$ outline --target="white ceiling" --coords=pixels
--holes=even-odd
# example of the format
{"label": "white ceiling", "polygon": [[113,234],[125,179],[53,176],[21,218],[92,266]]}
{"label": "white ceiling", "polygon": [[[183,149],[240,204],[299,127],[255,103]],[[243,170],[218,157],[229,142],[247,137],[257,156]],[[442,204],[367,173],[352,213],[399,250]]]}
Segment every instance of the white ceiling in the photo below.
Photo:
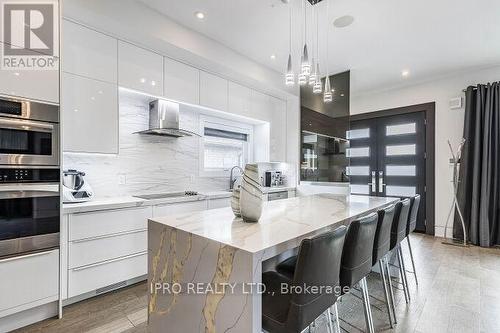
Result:
{"label": "white ceiling", "polygon": [[[500,64],[500,0],[484,0],[480,1],[460,0],[324,0],[317,6],[320,17],[320,65],[325,75],[326,43],[326,25],[329,30],[329,72],[334,73],[350,69],[352,93],[358,93],[422,81],[460,71]],[[153,9],[183,25],[207,36],[250,58],[259,63],[282,73],[285,69],[288,52],[288,6],[277,0],[138,0]],[[302,0],[291,0],[294,11],[293,49],[295,63],[298,68],[298,52],[302,43],[301,24],[304,15],[300,13]],[[332,23],[334,19],[344,15],[352,15],[356,19],[351,26],[341,29],[335,28]],[[198,10],[206,15],[204,20],[197,19],[194,14]],[[314,29],[310,23],[312,15],[308,14],[310,40]],[[401,75],[402,70],[409,70],[410,75],[404,79]],[[329,11],[328,26],[326,11],[327,1],[329,1]],[[271,54],[277,55],[275,61],[270,58]],[[313,48],[310,41],[308,47]]]}

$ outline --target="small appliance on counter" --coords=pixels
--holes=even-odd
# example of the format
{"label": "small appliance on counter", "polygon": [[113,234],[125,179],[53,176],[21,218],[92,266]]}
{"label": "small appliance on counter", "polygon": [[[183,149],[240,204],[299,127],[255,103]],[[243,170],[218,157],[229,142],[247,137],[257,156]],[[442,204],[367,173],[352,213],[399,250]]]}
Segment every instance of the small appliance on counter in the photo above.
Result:
{"label": "small appliance on counter", "polygon": [[93,192],[89,184],[84,180],[85,173],[74,169],[63,170],[63,203],[74,203],[90,201],[93,196]]}
{"label": "small appliance on counter", "polygon": [[266,187],[274,187],[283,186],[284,184],[284,177],[282,173],[282,171],[267,171],[265,172],[264,185]]}

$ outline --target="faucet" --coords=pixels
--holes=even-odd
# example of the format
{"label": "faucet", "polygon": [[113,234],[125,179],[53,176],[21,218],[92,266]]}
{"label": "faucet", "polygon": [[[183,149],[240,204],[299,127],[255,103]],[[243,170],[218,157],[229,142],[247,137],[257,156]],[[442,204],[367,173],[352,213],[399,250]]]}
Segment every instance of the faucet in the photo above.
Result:
{"label": "faucet", "polygon": [[235,182],[236,182],[236,178],[233,179],[233,173],[234,169],[238,169],[240,170],[240,174],[244,174],[242,173],[244,172],[242,168],[238,166],[235,166],[230,169],[229,190],[233,190]]}

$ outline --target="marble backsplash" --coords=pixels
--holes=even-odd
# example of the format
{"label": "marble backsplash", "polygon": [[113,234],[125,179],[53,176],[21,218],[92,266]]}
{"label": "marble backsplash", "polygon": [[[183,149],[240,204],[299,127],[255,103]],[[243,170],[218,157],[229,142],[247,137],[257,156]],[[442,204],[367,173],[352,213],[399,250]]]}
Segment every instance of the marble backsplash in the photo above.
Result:
{"label": "marble backsplash", "polygon": [[[95,197],[100,198],[133,195],[141,193],[155,193],[190,190],[197,191],[211,191],[224,190],[229,187],[229,177],[199,177],[199,159],[200,139],[196,137],[175,138],[135,134],[133,133],[148,129],[149,119],[148,101],[142,96],[120,91],[119,122],[119,154],[95,154],[63,153],[63,169],[77,169],[86,173],[86,179],[94,191]],[[195,108],[182,105],[180,111],[180,128],[199,133],[199,114]],[[269,169],[267,162],[262,169]]]}
{"label": "marble backsplash", "polygon": [[[109,197],[149,193],[190,190],[199,191],[207,191],[220,190],[228,188],[228,178],[199,177],[199,137],[193,137],[175,138],[135,134],[135,132],[146,130],[149,124],[149,111],[147,102],[143,96],[120,92],[119,121],[119,155],[63,153],[63,169],[73,168],[86,172],[86,179],[92,187],[96,197]],[[182,106],[180,113],[180,128],[195,132],[199,132],[199,114],[188,106]]]}

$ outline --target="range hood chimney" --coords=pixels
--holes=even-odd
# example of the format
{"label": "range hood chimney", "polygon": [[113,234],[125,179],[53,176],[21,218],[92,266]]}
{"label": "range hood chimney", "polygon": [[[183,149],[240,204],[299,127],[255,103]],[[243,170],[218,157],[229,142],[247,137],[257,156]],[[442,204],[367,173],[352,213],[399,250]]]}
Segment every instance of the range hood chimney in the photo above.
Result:
{"label": "range hood chimney", "polygon": [[144,131],[138,132],[136,133],[143,134],[172,137],[201,136],[196,133],[179,128],[179,104],[177,103],[165,100],[157,99],[149,103],[150,112],[149,117],[149,129]]}

